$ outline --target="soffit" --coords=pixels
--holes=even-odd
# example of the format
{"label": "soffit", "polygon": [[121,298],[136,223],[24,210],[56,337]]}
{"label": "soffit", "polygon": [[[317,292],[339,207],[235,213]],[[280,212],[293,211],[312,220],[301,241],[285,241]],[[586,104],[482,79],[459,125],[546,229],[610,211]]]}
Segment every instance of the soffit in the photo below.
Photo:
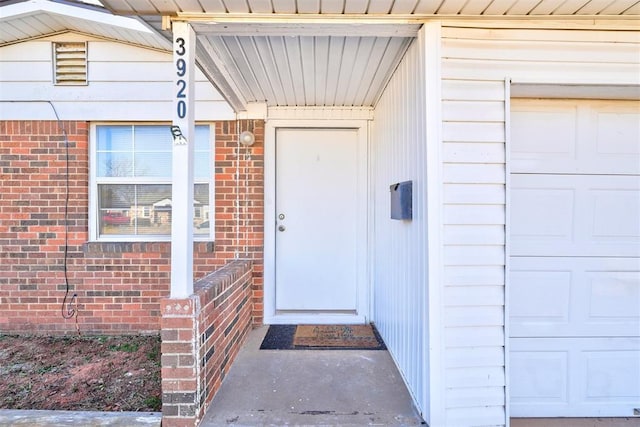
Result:
{"label": "soffit", "polygon": [[223,64],[228,76],[246,102],[265,102],[270,106],[370,106],[374,104],[388,78],[402,57],[411,39],[402,37],[290,36],[199,36],[198,40],[205,52],[219,64]]}
{"label": "soffit", "polygon": [[564,1],[552,0],[471,0],[467,1],[455,0],[171,0],[101,0],[104,5],[117,13],[141,15],[189,13],[272,14],[353,14],[376,15],[425,15],[448,16],[464,15],[469,16],[518,16],[553,15],[557,16],[588,15],[600,16],[635,15],[640,14],[640,2],[636,0],[568,0]]}
{"label": "soffit", "polygon": [[0,46],[19,42],[25,40],[71,31],[102,37],[137,45],[165,50],[170,49],[170,43],[140,20],[121,16],[115,16],[102,8],[70,2],[56,2],[40,0],[8,2],[0,6]]}

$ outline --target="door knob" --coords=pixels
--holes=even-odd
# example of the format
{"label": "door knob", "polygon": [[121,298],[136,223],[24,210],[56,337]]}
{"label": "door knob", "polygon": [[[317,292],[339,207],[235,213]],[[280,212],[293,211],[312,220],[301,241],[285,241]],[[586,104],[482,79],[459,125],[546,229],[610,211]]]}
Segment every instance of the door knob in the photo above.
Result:
{"label": "door knob", "polygon": [[285,231],[286,228],[284,227],[286,226],[280,225],[279,224],[278,229],[281,232]]}

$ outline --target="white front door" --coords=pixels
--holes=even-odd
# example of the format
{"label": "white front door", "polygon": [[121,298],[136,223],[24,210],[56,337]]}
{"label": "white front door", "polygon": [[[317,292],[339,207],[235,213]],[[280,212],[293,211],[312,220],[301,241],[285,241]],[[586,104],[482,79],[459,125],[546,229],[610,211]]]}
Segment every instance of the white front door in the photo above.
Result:
{"label": "white front door", "polygon": [[621,101],[559,100],[514,100],[512,108],[511,187],[510,360],[511,414],[515,417],[567,417],[632,416],[640,401],[640,103]]}
{"label": "white front door", "polygon": [[275,222],[275,302],[276,314],[316,315],[321,314],[357,316],[361,294],[358,287],[366,246],[366,210],[361,206],[363,197],[366,192],[366,182],[362,178],[362,169],[360,140],[357,129],[296,129],[280,128],[276,130],[275,151],[276,165]]}

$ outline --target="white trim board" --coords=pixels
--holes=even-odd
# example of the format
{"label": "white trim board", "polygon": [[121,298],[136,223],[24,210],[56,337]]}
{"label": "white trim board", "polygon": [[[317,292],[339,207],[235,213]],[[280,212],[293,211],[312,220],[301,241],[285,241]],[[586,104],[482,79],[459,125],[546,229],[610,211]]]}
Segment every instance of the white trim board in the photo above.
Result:
{"label": "white trim board", "polygon": [[624,100],[636,100],[640,99],[640,85],[583,85],[561,84],[533,84],[512,82],[510,93],[512,98],[539,98],[562,99],[601,99]]}
{"label": "white trim board", "polygon": [[511,171],[510,165],[511,141],[511,116],[510,111],[511,107],[512,85],[510,78],[506,78],[504,83],[505,95],[505,168],[505,273],[504,310],[504,332],[505,342],[504,349],[505,371],[505,427],[510,427],[510,361],[509,357],[510,351],[510,342],[509,338],[510,326],[509,314],[510,280],[510,233],[511,223],[510,218],[511,212],[510,205],[511,199],[510,195],[511,181],[510,177]]}
{"label": "white trim board", "polygon": [[445,384],[445,369],[444,356],[445,348],[444,325],[444,283],[443,208],[442,99],[442,28],[440,22],[429,22],[424,25],[422,31],[424,35],[425,47],[426,110],[427,175],[427,218],[428,240],[427,244],[428,260],[428,336],[422,337],[425,353],[429,355],[428,380],[423,379],[423,387],[430,387],[424,395],[426,401],[420,403],[425,411],[428,406],[429,425],[444,425],[446,419]]}

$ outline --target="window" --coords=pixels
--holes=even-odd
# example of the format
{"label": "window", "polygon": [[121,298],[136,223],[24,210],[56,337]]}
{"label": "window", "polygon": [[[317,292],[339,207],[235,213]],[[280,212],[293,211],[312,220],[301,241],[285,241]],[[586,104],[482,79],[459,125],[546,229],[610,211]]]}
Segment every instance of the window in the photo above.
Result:
{"label": "window", "polygon": [[[93,217],[91,235],[96,240],[169,240],[171,232],[172,202],[171,178],[172,174],[172,138],[168,125],[95,125],[92,129],[92,210]],[[213,226],[202,218],[212,210],[213,193],[212,148],[214,144],[209,125],[198,125],[195,130],[194,163],[194,237],[200,240],[211,239]]]}

